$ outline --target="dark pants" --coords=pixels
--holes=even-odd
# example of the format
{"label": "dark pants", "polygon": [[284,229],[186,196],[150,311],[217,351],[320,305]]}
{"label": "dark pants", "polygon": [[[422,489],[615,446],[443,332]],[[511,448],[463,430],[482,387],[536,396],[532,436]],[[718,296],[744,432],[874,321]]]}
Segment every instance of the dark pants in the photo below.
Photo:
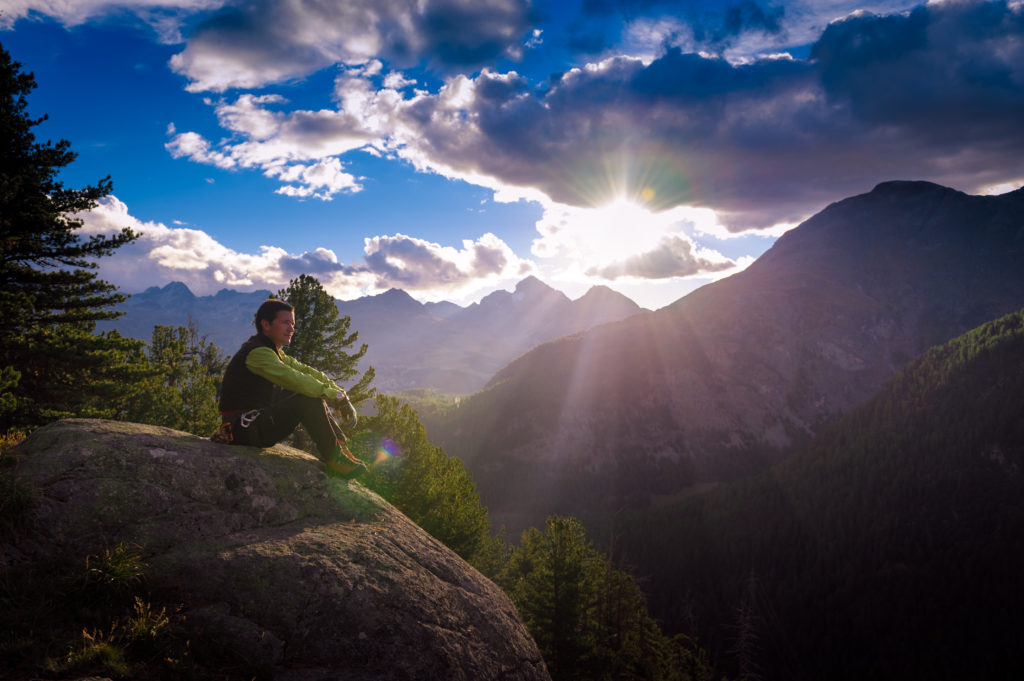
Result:
{"label": "dark pants", "polygon": [[288,393],[270,407],[261,410],[258,416],[246,428],[240,423],[234,430],[236,444],[270,447],[291,435],[297,426],[301,423],[315,443],[321,459],[326,460],[336,450],[338,440],[344,442],[345,438],[323,399],[309,397],[295,393]]}

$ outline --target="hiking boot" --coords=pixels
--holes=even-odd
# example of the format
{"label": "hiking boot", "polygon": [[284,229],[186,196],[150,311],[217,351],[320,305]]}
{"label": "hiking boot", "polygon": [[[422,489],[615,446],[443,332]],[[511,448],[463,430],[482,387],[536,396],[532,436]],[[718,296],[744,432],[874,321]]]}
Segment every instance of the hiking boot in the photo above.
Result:
{"label": "hiking boot", "polygon": [[328,474],[334,477],[340,477],[344,479],[351,479],[361,474],[367,470],[366,464],[354,456],[340,441],[330,461],[326,462],[325,466]]}

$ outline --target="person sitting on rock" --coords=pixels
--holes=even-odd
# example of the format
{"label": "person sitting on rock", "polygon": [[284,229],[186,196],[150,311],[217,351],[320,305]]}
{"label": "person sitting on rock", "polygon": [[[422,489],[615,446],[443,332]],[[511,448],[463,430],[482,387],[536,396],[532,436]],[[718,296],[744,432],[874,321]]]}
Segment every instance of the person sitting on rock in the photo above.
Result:
{"label": "person sitting on rock", "polygon": [[347,449],[345,436],[329,408],[338,408],[345,424],[355,424],[356,413],[344,390],[326,375],[286,355],[281,348],[289,344],[295,329],[294,309],[288,302],[269,298],[260,305],[255,317],[256,334],[247,339],[229,362],[224,375],[219,404],[224,423],[211,439],[217,442],[264,447],[272,446],[289,436],[301,422],[316,445],[319,454],[330,474],[351,478],[365,471],[367,467]]}

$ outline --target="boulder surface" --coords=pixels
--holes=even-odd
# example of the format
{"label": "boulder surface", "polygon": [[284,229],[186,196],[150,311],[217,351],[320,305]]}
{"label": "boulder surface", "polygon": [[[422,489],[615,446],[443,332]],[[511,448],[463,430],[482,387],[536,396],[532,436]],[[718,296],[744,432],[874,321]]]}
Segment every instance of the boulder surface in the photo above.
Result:
{"label": "boulder surface", "polygon": [[376,494],[357,483],[327,478],[313,456],[283,445],[265,449],[219,445],[192,435],[152,425],[71,418],[39,429],[19,448],[20,460],[13,474],[29,482],[37,493],[36,517],[38,532],[3,551],[2,563],[98,553],[124,542],[137,545],[149,566],[149,583],[176,596],[194,633],[269,669],[274,679],[310,681],[342,678],[352,681],[423,679],[465,680],[546,680],[550,678],[538,650],[508,597],[495,585]]}

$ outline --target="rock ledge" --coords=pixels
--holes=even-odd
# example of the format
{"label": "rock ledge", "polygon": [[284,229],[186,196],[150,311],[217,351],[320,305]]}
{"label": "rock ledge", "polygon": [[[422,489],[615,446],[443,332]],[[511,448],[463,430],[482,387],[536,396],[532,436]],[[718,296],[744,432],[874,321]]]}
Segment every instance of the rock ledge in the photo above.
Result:
{"label": "rock ledge", "polygon": [[139,545],[150,567],[150,583],[176,594],[188,609],[186,619],[198,633],[272,669],[274,679],[312,681],[342,678],[352,681],[414,680],[550,680],[539,652],[507,596],[496,586],[378,496],[360,485],[326,478],[314,457],[284,445],[266,449],[222,446],[179,431],[131,423],[73,419],[39,428],[19,449],[21,459],[13,474],[29,482],[39,494],[36,510],[39,532],[13,546],[0,547],[0,564],[101,552],[124,541]]}

